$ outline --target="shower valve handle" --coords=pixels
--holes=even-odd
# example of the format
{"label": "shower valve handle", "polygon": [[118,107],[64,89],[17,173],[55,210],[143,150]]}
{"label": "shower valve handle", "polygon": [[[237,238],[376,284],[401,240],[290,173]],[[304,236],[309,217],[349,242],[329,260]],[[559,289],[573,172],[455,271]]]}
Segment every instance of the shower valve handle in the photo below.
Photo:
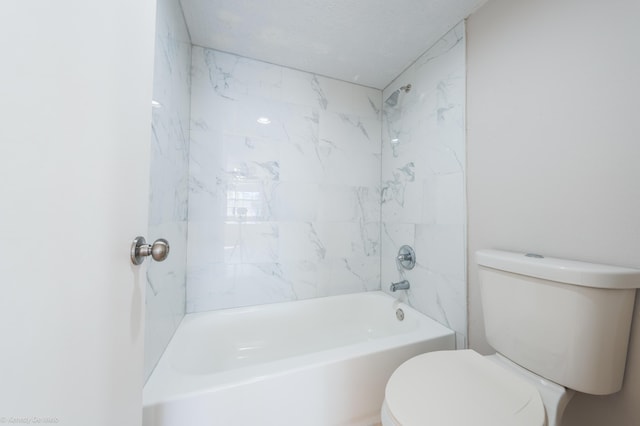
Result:
{"label": "shower valve handle", "polygon": [[399,250],[396,259],[398,265],[405,269],[410,270],[414,268],[416,263],[416,258],[415,251],[411,247],[407,245],[403,245]]}

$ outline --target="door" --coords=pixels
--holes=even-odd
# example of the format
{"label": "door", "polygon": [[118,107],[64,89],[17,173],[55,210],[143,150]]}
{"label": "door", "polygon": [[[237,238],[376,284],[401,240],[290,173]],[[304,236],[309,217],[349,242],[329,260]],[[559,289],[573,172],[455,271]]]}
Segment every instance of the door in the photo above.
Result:
{"label": "door", "polygon": [[148,217],[149,155],[155,2],[151,0],[62,0],[6,0],[0,14],[0,298],[0,423],[49,423],[61,425],[140,425],[141,407],[144,312],[144,267],[131,266],[128,247],[135,236],[146,232]]}

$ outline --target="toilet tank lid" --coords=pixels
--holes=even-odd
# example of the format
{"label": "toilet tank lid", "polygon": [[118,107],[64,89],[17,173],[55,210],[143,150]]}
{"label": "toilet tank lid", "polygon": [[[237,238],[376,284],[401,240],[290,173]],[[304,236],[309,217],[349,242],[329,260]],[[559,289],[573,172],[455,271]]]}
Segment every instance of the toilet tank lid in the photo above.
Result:
{"label": "toilet tank lid", "polygon": [[476,251],[476,261],[479,265],[490,268],[543,279],[564,283],[589,287],[612,289],[631,289],[640,288],[640,270],[631,268],[554,258],[515,252],[490,249]]}

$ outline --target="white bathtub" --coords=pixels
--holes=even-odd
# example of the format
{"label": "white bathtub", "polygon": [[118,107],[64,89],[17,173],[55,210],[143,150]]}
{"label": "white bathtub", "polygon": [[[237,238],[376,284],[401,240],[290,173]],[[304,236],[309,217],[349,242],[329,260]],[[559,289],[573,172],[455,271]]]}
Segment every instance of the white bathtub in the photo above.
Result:
{"label": "white bathtub", "polygon": [[[268,425],[289,426],[370,425],[378,423],[386,383],[392,372],[404,361],[420,353],[437,350],[455,349],[455,333],[382,292],[370,292],[357,294],[186,315],[144,388],[143,426],[202,426]],[[399,307],[404,313],[404,320],[398,320],[395,313]]]}

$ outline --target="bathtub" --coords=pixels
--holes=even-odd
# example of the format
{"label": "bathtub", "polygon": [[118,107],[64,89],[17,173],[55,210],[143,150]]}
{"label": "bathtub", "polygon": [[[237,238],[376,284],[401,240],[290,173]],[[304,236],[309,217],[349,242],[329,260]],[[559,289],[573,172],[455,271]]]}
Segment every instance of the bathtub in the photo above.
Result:
{"label": "bathtub", "polygon": [[370,425],[378,424],[386,382],[394,370],[404,361],[420,353],[437,350],[455,349],[455,337],[452,331],[382,292],[363,293],[186,315],[143,390],[143,426],[201,426],[268,425],[289,426]]}

